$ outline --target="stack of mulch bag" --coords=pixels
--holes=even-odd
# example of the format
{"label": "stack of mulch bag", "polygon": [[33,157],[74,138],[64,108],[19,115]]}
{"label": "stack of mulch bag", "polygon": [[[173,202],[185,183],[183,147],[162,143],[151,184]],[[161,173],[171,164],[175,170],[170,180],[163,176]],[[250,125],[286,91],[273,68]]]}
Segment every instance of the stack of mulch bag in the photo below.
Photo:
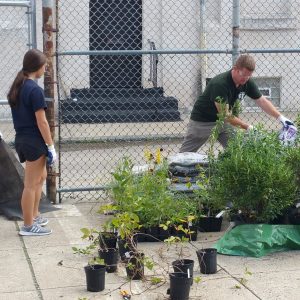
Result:
{"label": "stack of mulch bag", "polygon": [[[196,184],[197,178],[202,171],[208,167],[208,156],[203,154],[191,152],[182,152],[184,153],[179,153],[168,157],[169,171],[170,171],[172,183],[171,188],[172,190],[180,192],[191,192],[199,187]],[[191,188],[186,185],[189,181],[191,184]]]}

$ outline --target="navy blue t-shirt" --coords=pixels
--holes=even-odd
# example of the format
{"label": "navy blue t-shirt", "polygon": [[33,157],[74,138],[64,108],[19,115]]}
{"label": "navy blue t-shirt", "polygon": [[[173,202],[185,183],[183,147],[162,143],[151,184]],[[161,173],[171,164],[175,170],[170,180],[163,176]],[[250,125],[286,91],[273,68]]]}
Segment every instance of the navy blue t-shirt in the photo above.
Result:
{"label": "navy blue t-shirt", "polygon": [[35,112],[41,109],[46,109],[47,107],[45,100],[44,91],[34,80],[26,79],[23,84],[20,91],[18,104],[17,107],[11,109],[15,131],[16,131],[16,135],[22,135],[41,136],[37,123]]}

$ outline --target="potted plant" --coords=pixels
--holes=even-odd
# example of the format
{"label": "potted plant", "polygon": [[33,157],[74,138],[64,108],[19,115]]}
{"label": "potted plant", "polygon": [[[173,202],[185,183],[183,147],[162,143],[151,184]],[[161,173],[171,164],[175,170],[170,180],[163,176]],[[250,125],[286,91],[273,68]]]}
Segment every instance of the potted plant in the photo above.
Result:
{"label": "potted plant", "polygon": [[[107,221],[102,225],[100,230],[98,232],[97,230],[99,245],[100,249],[115,248],[117,247],[117,235],[116,228],[113,227],[110,221]],[[100,208],[98,211],[98,213],[103,213],[104,210]]]}
{"label": "potted plant", "polygon": [[219,201],[212,196],[210,182],[210,176],[202,167],[197,178],[196,184],[199,188],[193,190],[193,193],[196,198],[198,202],[197,211],[197,229],[202,232],[217,232],[221,230],[221,226],[222,224],[224,207],[225,207],[224,203]]}
{"label": "potted plant", "polygon": [[125,263],[126,271],[128,278],[130,278],[132,280],[139,280],[143,278],[144,276],[144,253],[138,252],[129,252],[126,256]]}
{"label": "potted plant", "polygon": [[187,273],[175,272],[169,274],[170,282],[170,299],[173,300],[188,300],[189,298],[190,291],[190,287],[192,283],[192,279]]}
{"label": "potted plant", "polygon": [[91,242],[88,246],[81,248],[76,247],[72,247],[73,253],[83,255],[92,256],[89,260],[87,265],[83,267],[86,275],[86,282],[88,291],[97,292],[104,290],[105,286],[105,278],[106,266],[104,260],[97,257],[93,256],[96,245],[97,244],[96,239],[92,238],[97,231],[93,229],[82,228],[81,231],[83,234],[82,239],[87,239]]}
{"label": "potted plant", "polygon": [[100,258],[103,259],[106,266],[106,269],[107,273],[112,273],[117,271],[117,267],[118,263],[119,253],[117,248],[107,248],[103,249],[99,249],[98,252]]}
{"label": "potted plant", "polygon": [[124,211],[126,212],[120,212],[115,215],[111,220],[111,222],[112,226],[118,230],[118,234],[119,236],[118,240],[119,252],[121,259],[123,260],[126,253],[131,252],[136,252],[137,242],[137,238],[136,240],[135,233],[140,229],[139,218],[136,214],[130,212]]}
{"label": "potted plant", "polygon": [[[99,235],[101,235],[101,232],[93,228],[92,229],[86,228],[82,228],[80,229],[83,234],[81,238],[87,240],[91,243],[89,245],[83,248],[72,247],[74,253],[89,255],[94,254],[94,253],[97,247],[98,249],[98,245],[99,243],[100,247],[98,250],[99,259],[106,265],[106,270],[108,273],[115,272],[117,269],[118,257],[118,250],[115,248],[109,248],[106,243],[101,244],[103,243],[98,242]],[[94,261],[97,259],[93,258],[94,259],[90,261]]]}
{"label": "potted plant", "polygon": [[170,285],[170,289],[169,291],[170,295],[170,299],[181,300],[188,299],[189,297],[190,287],[193,281],[193,271],[194,261],[189,259],[183,258],[184,253],[185,245],[189,240],[186,236],[185,235],[189,235],[189,229],[186,229],[181,226],[176,227],[178,231],[182,231],[186,234],[183,236],[171,236],[164,241],[169,247],[174,246],[177,253],[178,258],[172,262],[172,264],[174,271],[169,273]]}
{"label": "potted plant", "polygon": [[98,258],[94,258],[84,267],[86,278],[87,290],[93,292],[97,292],[101,291],[105,289],[105,278],[106,266],[104,263],[104,261]]}
{"label": "potted plant", "polygon": [[291,168],[286,162],[286,157],[287,153],[286,149],[279,141],[276,133],[269,133],[260,128],[258,131],[249,133],[238,131],[236,135],[230,140],[226,149],[218,157],[217,163],[214,163],[213,174],[210,178],[211,195],[220,202],[232,202],[234,211],[241,211],[244,222],[269,222],[282,212],[293,204],[296,198],[297,188],[295,174]]}
{"label": "potted plant", "polygon": [[196,252],[198,259],[200,268],[200,272],[204,274],[212,274],[216,273],[217,269],[217,250],[213,248],[203,248],[205,249],[197,250]]}

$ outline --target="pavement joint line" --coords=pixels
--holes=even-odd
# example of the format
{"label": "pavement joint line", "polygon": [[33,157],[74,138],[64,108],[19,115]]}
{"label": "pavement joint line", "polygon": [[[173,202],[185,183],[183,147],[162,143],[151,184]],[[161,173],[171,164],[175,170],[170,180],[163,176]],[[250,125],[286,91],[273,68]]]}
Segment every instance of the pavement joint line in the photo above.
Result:
{"label": "pavement joint line", "polygon": [[[18,235],[21,242],[23,251],[31,273],[34,285],[38,296],[39,300],[44,300],[41,290],[36,277],[32,263],[27,250],[23,236]],[[15,221],[15,225],[18,232],[20,231],[20,228],[17,222],[18,221]]]}
{"label": "pavement joint line", "polygon": [[[224,268],[218,264],[216,265],[232,278],[237,281],[240,285],[244,286],[244,288],[245,288],[256,297],[261,300],[263,299],[261,298],[257,295],[257,294],[244,284],[236,277],[231,274]],[[193,243],[189,242],[193,247],[197,249],[197,248]]]}
{"label": "pavement joint line", "polygon": [[258,297],[256,298],[262,300],[262,298],[260,297],[252,290],[243,283],[236,277],[231,274],[224,268],[218,264],[217,264],[220,268],[232,278],[235,280],[246,289],[256,297]]}

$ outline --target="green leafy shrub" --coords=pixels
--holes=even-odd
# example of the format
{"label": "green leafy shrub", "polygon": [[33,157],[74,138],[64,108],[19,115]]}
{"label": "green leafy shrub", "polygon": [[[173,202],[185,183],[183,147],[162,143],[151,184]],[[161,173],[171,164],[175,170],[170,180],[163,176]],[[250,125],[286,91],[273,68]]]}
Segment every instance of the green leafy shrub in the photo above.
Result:
{"label": "green leafy shrub", "polygon": [[133,173],[133,165],[130,159],[124,157],[113,174],[114,180],[112,184],[111,195],[114,200],[118,210],[122,212],[128,212],[136,214],[139,219],[139,223],[144,227],[156,226],[167,221],[174,223],[180,219],[183,219],[196,211],[196,201],[189,199],[184,195],[177,195],[169,189],[170,183],[168,167],[167,161],[161,157],[161,150],[157,150],[155,156],[150,153],[146,153],[148,168],[141,173],[137,174]]}
{"label": "green leafy shrub", "polygon": [[261,128],[259,131],[248,133],[240,131],[229,141],[228,146],[223,153],[219,154],[218,159],[214,162],[213,167],[212,175],[210,179],[211,191],[211,196],[223,203],[232,202],[234,209],[240,210],[254,222],[267,222],[273,219],[294,202],[297,188],[295,174],[291,167],[286,161],[288,153],[286,148],[278,142],[278,133],[269,133]]}

